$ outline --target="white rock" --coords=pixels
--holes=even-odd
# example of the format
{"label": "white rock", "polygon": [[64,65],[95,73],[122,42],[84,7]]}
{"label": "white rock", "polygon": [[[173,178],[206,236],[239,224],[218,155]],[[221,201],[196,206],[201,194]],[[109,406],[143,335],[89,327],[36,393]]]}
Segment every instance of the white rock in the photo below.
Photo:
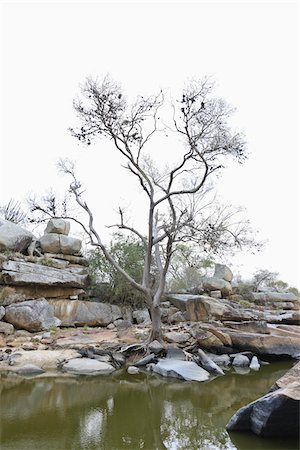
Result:
{"label": "white rock", "polygon": [[127,369],[128,374],[134,375],[139,373],[140,372],[138,367],[133,366],[129,366]]}
{"label": "white rock", "polygon": [[82,358],[76,358],[69,361],[63,365],[63,370],[75,374],[95,375],[102,374],[109,374],[115,370],[113,366],[107,363],[95,360],[96,359]]}
{"label": "white rock", "polygon": [[153,366],[153,371],[161,375],[166,377],[170,377],[182,379],[189,381],[205,381],[209,379],[209,373],[205,370],[199,367],[196,363],[189,361],[184,361],[173,359],[165,359],[160,361],[154,368]]}
{"label": "white rock", "polygon": [[250,365],[249,364],[250,369],[255,370],[256,370],[256,371],[260,369],[260,365],[257,357],[255,356],[253,356],[251,360]]}

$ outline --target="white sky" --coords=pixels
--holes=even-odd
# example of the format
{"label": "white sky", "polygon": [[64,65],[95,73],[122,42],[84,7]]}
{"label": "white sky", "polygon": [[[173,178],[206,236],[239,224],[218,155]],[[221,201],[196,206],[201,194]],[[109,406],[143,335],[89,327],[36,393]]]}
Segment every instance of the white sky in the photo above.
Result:
{"label": "white sky", "polygon": [[53,2],[1,1],[2,27],[2,47],[1,64],[2,88],[0,206],[12,198],[23,200],[29,192],[42,193],[51,186],[63,190],[68,183],[57,174],[55,163],[59,157],[68,157],[77,161],[78,169],[87,187],[87,195],[96,211],[100,229],[114,220],[111,215],[120,201],[134,207],[133,188],[105,150],[105,141],[99,141],[91,150],[82,149],[68,131],[68,127],[77,125],[72,102],[86,76],[100,76],[109,73],[131,94],[151,93],[161,88],[177,90],[191,77],[201,78],[206,75],[212,75],[217,83],[216,93],[237,108],[233,124],[246,135],[250,157],[245,166],[233,165],[224,172],[218,188],[227,201],[245,206],[254,228],[258,230],[260,239],[269,240],[263,252],[255,256],[243,254],[234,260],[234,267],[247,277],[257,268],[266,268],[279,272],[282,279],[299,287],[299,141],[297,137],[299,95],[297,65],[299,50],[296,27],[299,21],[296,1],[182,2]]}

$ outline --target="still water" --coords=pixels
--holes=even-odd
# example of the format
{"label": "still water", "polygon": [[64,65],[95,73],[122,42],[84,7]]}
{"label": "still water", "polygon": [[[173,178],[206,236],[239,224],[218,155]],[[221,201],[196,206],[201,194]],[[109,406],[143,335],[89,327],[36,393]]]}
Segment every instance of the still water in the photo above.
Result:
{"label": "still water", "polygon": [[163,378],[158,375],[150,374],[129,375],[122,371],[106,377],[98,377],[61,378],[56,377],[24,379],[16,375],[2,376],[0,380],[1,404],[0,417],[1,433],[0,446],[1,450],[99,450],[140,449],[151,450],[166,449],[171,450],[184,449],[188,450],[249,449],[287,450],[299,448],[294,440],[272,440],[259,438],[252,434],[226,432],[225,426],[232,414],[240,407],[266,393],[273,383],[291,367],[293,363],[280,361],[262,367],[260,371],[244,375],[230,371],[224,376],[205,383],[189,382]]}

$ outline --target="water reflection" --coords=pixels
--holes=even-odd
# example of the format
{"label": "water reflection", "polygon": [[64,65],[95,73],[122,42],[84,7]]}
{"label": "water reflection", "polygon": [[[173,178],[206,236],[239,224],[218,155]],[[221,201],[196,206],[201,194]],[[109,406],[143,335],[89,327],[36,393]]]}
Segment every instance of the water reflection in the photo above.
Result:
{"label": "water reflection", "polygon": [[17,376],[2,377],[0,422],[1,426],[1,450],[57,450],[100,449],[109,450],[128,449],[132,450],[141,449],[151,450],[170,449],[206,450],[223,449],[280,449],[297,448],[293,442],[266,441],[251,435],[234,433],[230,437],[224,428],[231,415],[240,407],[265,393],[268,389],[281,374],[290,367],[290,363],[277,362],[269,366],[264,366],[261,371],[243,375],[232,372],[207,383],[185,382],[164,379],[156,375],[143,374],[132,376],[123,373],[117,373],[110,377],[74,378],[23,379]]}

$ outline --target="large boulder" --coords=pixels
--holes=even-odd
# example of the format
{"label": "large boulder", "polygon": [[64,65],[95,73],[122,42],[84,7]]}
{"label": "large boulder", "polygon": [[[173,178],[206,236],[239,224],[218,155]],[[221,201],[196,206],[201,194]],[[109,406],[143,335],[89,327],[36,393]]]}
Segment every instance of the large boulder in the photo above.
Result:
{"label": "large boulder", "polygon": [[53,307],[55,316],[59,318],[61,321],[62,326],[106,326],[118,319],[122,318],[122,313],[120,308],[116,305],[111,305],[107,303],[93,302],[74,300],[49,300],[49,304]]}
{"label": "large boulder", "polygon": [[221,264],[215,264],[215,271],[213,277],[225,280],[226,281],[231,282],[233,278],[233,274],[231,270],[228,266]]}
{"label": "large boulder", "polygon": [[206,381],[209,377],[209,373],[204,369],[199,367],[196,363],[189,361],[183,361],[175,359],[168,359],[170,358],[159,361],[153,368],[153,371],[165,377],[170,377],[177,378],[189,381]]}
{"label": "large boulder", "polygon": [[39,300],[34,300],[11,304],[5,308],[5,315],[4,317],[5,321],[20,329],[24,329],[31,332],[35,332],[44,330],[48,330],[52,327],[60,326],[61,321],[55,317],[53,307],[44,299],[37,299]]}
{"label": "large boulder", "polygon": [[223,297],[228,297],[232,292],[232,288],[231,283],[221,278],[218,278],[214,276],[215,277],[204,277],[202,281],[204,290],[209,292],[212,291],[221,291]]}
{"label": "large boulder", "polygon": [[70,230],[70,222],[64,219],[51,218],[48,222],[46,229],[45,228],[45,233],[54,233],[59,234],[68,235]]}
{"label": "large boulder", "polygon": [[75,255],[79,253],[81,248],[81,241],[80,239],[56,233],[45,233],[39,240],[42,251],[44,253],[58,254]]}
{"label": "large boulder", "polygon": [[255,354],[264,355],[274,355],[283,356],[300,357],[300,335],[292,332],[288,332],[282,333],[274,328],[269,330],[271,334],[253,333],[238,331],[234,331],[228,328],[223,329],[231,338],[233,347],[239,350],[246,351],[250,351]]}
{"label": "large boulder", "polygon": [[58,269],[44,265],[21,261],[14,261],[10,260],[4,262],[2,265],[2,276],[5,283],[12,285],[34,285],[53,286],[74,287],[81,288],[85,286],[87,281],[87,275],[82,275],[73,273],[66,269]]}
{"label": "large boulder", "polygon": [[80,374],[89,375],[109,374],[115,370],[113,366],[108,363],[95,360],[96,359],[82,358],[75,358],[77,359],[72,359],[67,362],[63,365],[62,370],[70,373],[75,374],[82,375]]}
{"label": "large boulder", "polygon": [[256,311],[247,310],[231,305],[228,301],[221,299],[217,299],[207,296],[201,295],[179,294],[167,294],[165,297],[179,309],[184,312],[188,321],[195,321],[208,322],[212,320],[235,320],[239,321],[248,320],[256,320],[263,314]]}
{"label": "large boulder", "polygon": [[0,219],[0,252],[8,250],[23,253],[28,247],[34,238],[34,235],[20,226],[4,219]]}
{"label": "large boulder", "polygon": [[269,393],[248,405],[243,407],[237,411],[227,424],[226,429],[230,431],[251,431],[260,436],[267,437],[276,437],[299,436],[300,412],[300,383],[299,379],[300,369],[300,362],[296,367],[291,370],[293,374],[289,375],[289,372],[279,380],[277,382],[276,390]]}

